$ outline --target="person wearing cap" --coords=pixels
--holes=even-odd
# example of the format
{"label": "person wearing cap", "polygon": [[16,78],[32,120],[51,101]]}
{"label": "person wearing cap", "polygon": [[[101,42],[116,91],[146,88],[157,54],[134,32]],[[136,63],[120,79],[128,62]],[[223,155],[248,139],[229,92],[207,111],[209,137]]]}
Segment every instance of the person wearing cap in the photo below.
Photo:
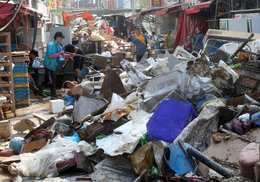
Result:
{"label": "person wearing cap", "polygon": [[35,59],[35,58],[39,56],[38,53],[38,51],[33,49],[33,50],[30,51],[29,56],[30,61],[28,65],[28,74],[29,84],[29,88],[33,91],[35,95],[37,94],[39,90],[34,83],[34,81],[30,73],[31,73],[33,63]]}
{"label": "person wearing cap", "polygon": [[84,55],[83,51],[76,46],[71,44],[66,44],[68,45],[64,46],[61,44],[62,48],[65,52],[72,53],[72,55],[74,62],[74,71],[75,81],[78,81],[78,76],[81,70],[83,69],[84,65],[84,57],[77,56],[76,54],[80,55]]}
{"label": "person wearing cap", "polygon": [[200,50],[203,50],[203,42],[204,36],[202,32],[202,29],[198,28],[196,30],[197,36],[195,44],[195,49],[197,44],[198,48],[198,52],[200,52]]}
{"label": "person wearing cap", "polygon": [[84,33],[83,36],[82,40],[82,44],[86,44],[88,42],[88,38],[86,37],[88,37],[88,33]]}
{"label": "person wearing cap", "polygon": [[56,95],[56,90],[55,83],[56,79],[55,74],[56,66],[60,67],[60,55],[64,54],[64,53],[60,44],[60,43],[64,37],[62,33],[63,32],[57,31],[54,36],[54,40],[50,43],[48,44],[44,60],[43,65],[44,65],[45,73],[44,79],[42,83],[39,87],[39,90],[38,95],[42,95],[43,97],[43,90],[46,85],[50,82],[51,94],[51,100],[58,99],[60,98]]}
{"label": "person wearing cap", "polygon": [[171,35],[171,30],[172,32],[171,28],[167,28],[167,33],[165,37],[164,36],[164,40],[165,48],[168,49],[172,49],[173,47],[173,37]]}
{"label": "person wearing cap", "polygon": [[82,33],[79,33],[78,36],[78,44],[83,44],[82,37],[83,39],[83,37]]}
{"label": "person wearing cap", "polygon": [[136,26],[135,29],[135,35],[132,40],[132,56],[134,56],[135,52],[135,47],[136,49],[136,59],[138,63],[142,58],[143,56],[147,51],[148,47],[147,45],[151,46],[151,43],[148,36],[146,34],[142,34],[141,28],[140,26]]}

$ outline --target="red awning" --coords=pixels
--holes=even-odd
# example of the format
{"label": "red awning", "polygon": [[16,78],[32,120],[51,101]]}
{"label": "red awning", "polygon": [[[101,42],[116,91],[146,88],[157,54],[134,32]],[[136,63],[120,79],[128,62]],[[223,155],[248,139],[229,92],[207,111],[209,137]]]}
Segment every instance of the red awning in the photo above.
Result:
{"label": "red awning", "polygon": [[[0,19],[4,19],[11,18],[13,15],[14,14],[13,10],[15,5],[16,5],[20,6],[18,4],[8,3],[4,5],[0,10]],[[37,11],[36,9],[27,7],[22,5],[20,9],[19,13],[28,13],[33,15],[35,11],[36,13]],[[2,6],[4,3],[5,2],[0,2],[0,6]]]}
{"label": "red awning", "polygon": [[192,14],[197,13],[202,9],[209,8],[211,4],[214,0],[212,0],[202,3],[196,5],[191,8],[190,8],[186,10],[186,14]]}
{"label": "red awning", "polygon": [[154,15],[157,16],[161,15],[166,14],[167,10],[162,10],[160,11],[155,13]]}
{"label": "red awning", "polygon": [[[5,19],[9,17],[13,14],[13,4],[8,3],[6,4],[1,8],[0,15],[0,19]],[[1,7],[4,3],[5,2],[0,2],[0,5]]]}
{"label": "red awning", "polygon": [[136,18],[140,16],[140,14],[136,14],[134,15],[133,15],[129,18],[133,19],[131,18]]}
{"label": "red awning", "polygon": [[191,9],[186,10],[186,14],[192,14],[197,13],[201,10],[199,9],[195,9],[191,8]]}

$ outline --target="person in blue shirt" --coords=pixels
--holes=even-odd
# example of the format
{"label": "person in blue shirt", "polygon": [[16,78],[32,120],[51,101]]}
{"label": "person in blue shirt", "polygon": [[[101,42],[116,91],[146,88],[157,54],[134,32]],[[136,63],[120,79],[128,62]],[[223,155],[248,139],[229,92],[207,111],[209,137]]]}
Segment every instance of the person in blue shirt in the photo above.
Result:
{"label": "person in blue shirt", "polygon": [[71,44],[68,44],[64,46],[62,44],[62,48],[65,52],[70,53],[72,53],[74,61],[74,71],[75,81],[78,81],[78,79],[77,79],[80,72],[83,69],[84,65],[84,57],[76,56],[76,54],[80,55],[84,55],[83,51],[76,46]]}
{"label": "person in blue shirt", "polygon": [[198,28],[196,29],[197,35],[197,36],[195,44],[195,49],[197,44],[198,46],[198,52],[200,52],[200,50],[203,50],[203,42],[204,36],[202,32],[202,29]]}
{"label": "person in blue shirt", "polygon": [[[64,37],[62,33],[63,32],[56,32],[54,36],[54,41],[48,44],[47,49],[44,60],[43,65],[44,65],[45,73],[44,79],[42,83],[39,87],[39,90],[38,95],[44,96],[43,91],[44,87],[50,82],[51,92],[51,98],[52,100],[61,98],[56,95],[56,90],[55,83],[56,79],[55,74],[56,66],[60,67],[60,60],[59,56],[63,54],[65,54],[64,53],[60,44],[60,43]],[[66,57],[70,57],[72,55],[63,55]]]}
{"label": "person in blue shirt", "polygon": [[140,26],[136,26],[135,29],[135,35],[132,40],[132,56],[134,56],[135,54],[135,48],[136,46],[136,58],[138,63],[142,58],[145,53],[146,51],[147,53],[147,49],[148,45],[147,47],[148,43],[150,48],[151,43],[148,36],[146,34],[142,34],[141,28]]}

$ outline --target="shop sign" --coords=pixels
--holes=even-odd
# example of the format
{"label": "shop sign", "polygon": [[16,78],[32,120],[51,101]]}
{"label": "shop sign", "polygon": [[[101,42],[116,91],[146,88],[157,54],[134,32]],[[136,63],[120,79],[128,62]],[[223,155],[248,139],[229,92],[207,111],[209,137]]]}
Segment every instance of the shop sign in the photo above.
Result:
{"label": "shop sign", "polygon": [[151,0],[152,7],[161,7],[161,0]]}
{"label": "shop sign", "polygon": [[49,0],[49,5],[50,11],[56,11],[56,0]]}
{"label": "shop sign", "polygon": [[124,2],[122,1],[124,0],[118,0],[118,9],[123,9]]}
{"label": "shop sign", "polygon": [[163,23],[163,16],[159,15],[160,16],[156,16],[156,24],[158,25],[162,25]]}

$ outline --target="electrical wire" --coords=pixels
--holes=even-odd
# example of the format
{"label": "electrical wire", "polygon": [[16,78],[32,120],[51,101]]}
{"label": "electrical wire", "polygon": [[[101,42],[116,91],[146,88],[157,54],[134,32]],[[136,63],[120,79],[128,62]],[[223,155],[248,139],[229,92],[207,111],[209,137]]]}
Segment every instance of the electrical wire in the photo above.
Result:
{"label": "electrical wire", "polygon": [[19,11],[23,2],[23,0],[21,0],[20,4],[16,12],[13,17],[5,26],[0,29],[0,32],[4,30],[6,27],[10,25],[15,18]]}
{"label": "electrical wire", "polygon": [[0,9],[7,4],[10,0],[7,0],[0,8]]}

